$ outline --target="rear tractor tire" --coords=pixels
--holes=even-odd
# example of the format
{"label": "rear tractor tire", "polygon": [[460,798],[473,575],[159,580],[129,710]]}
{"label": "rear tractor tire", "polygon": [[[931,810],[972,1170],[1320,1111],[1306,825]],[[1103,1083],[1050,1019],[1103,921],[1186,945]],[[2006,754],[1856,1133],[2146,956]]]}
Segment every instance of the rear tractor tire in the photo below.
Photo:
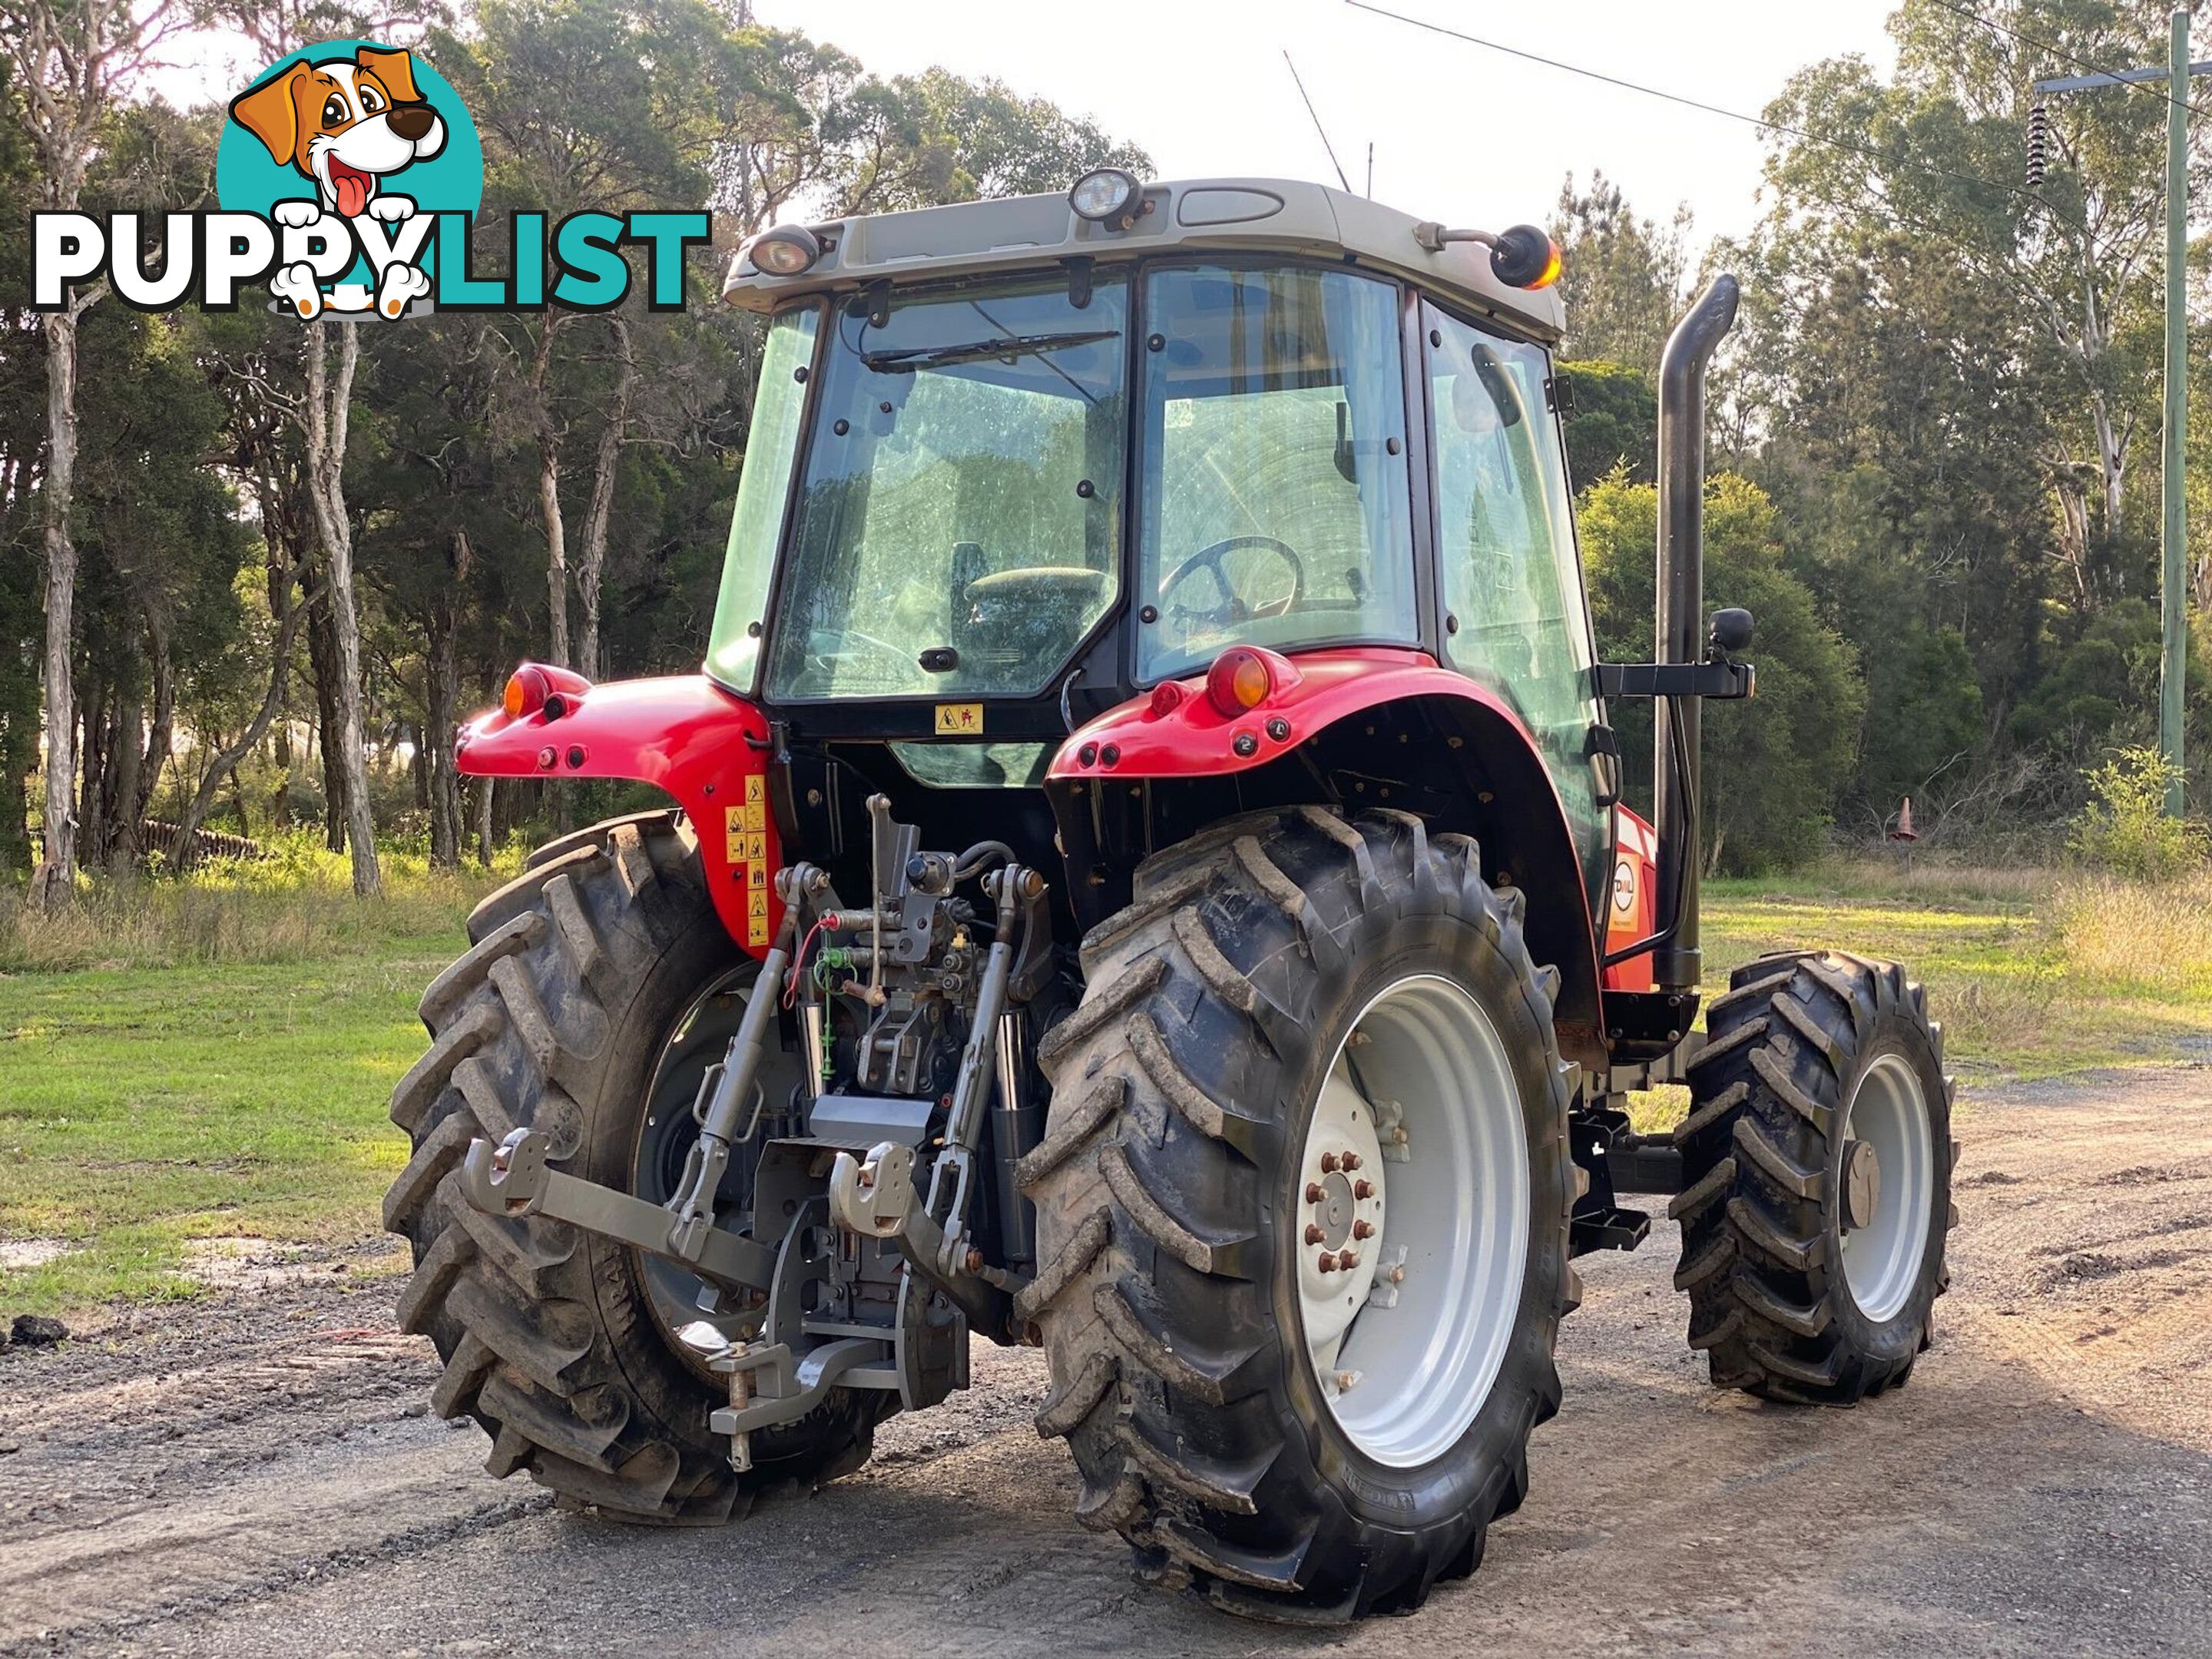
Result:
{"label": "rear tractor tire", "polygon": [[1689,1343],[1708,1352],[1712,1382],[1772,1400],[1844,1406],[1903,1382],[1932,1338],[1932,1302],[1948,1285],[1945,1253],[1956,1146],[1948,1135],[1953,1085],[1942,1072],[1942,1028],[1928,1019],[1923,990],[1897,965],[1831,951],[1771,954],[1741,968],[1708,1011],[1709,1039],[1690,1069],[1692,1109],[1674,1137],[1683,1153],[1683,1188],[1668,1212],[1682,1226],[1682,1258],[1674,1284],[1691,1297]]}
{"label": "rear tractor tire", "polygon": [[750,991],[752,969],[708,904],[691,831],[673,812],[611,820],[543,848],[523,875],[482,902],[468,922],[471,948],[431,985],[421,1005],[432,1045],[393,1092],[391,1116],[410,1135],[414,1154],[385,1199],[385,1224],[410,1239],[416,1267],[398,1305],[401,1328],[430,1336],[446,1365],[432,1401],[441,1417],[471,1414],[494,1438],[487,1468],[501,1478],[523,1468],[570,1504],[641,1522],[711,1523],[737,1517],[763,1490],[813,1486],[866,1462],[880,1394],[839,1391],[811,1418],[755,1437],[755,1468],[734,1474],[707,1415],[724,1396],[697,1346],[680,1339],[698,1281],[627,1247],[544,1218],[504,1218],[476,1211],[460,1194],[458,1167],[472,1138],[498,1140],[520,1124],[549,1133],[556,1167],[656,1200],[665,1198],[690,1130],[689,1109],[702,1069],[720,1054]]}
{"label": "rear tractor tire", "polygon": [[1560,1401],[1553,1340],[1579,1289],[1567,1260],[1567,1218],[1581,1182],[1566,1141],[1572,1069],[1560,1062],[1551,1016],[1558,975],[1528,957],[1520,892],[1486,885],[1471,840],[1428,834],[1411,815],[1304,809],[1240,817],[1149,861],[1136,874],[1134,902],[1085,941],[1085,997],[1040,1047],[1055,1087],[1046,1135],[1018,1172],[1037,1206],[1040,1271],[1017,1310],[1041,1327],[1053,1382],[1038,1430],[1067,1440],[1084,1479],[1078,1517],[1133,1545],[1140,1578],[1200,1592],[1227,1611],[1288,1622],[1326,1622],[1419,1607],[1437,1580],[1474,1571],[1491,1520],[1516,1509],[1528,1490],[1527,1439]]}

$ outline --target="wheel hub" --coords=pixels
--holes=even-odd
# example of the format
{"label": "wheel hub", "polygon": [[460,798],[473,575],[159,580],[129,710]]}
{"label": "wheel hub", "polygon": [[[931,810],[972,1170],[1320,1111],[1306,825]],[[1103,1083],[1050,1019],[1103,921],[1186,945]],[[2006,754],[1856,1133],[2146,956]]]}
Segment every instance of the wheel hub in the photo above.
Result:
{"label": "wheel hub", "polygon": [[1447,1451],[1476,1417],[1494,1383],[1517,1320],[1530,1218],[1528,1152],[1518,1088],[1504,1045],[1480,1006],[1456,983],[1437,975],[1413,975],[1385,988],[1366,1006],[1340,1051],[1314,1105],[1297,1171],[1291,1222],[1304,1346],[1322,1397],[1339,1426],[1364,1455],[1391,1467],[1418,1468]]}
{"label": "wheel hub", "polygon": [[1355,1222],[1356,1204],[1351,1178],[1341,1172],[1329,1173],[1318,1184],[1323,1196],[1315,1206],[1322,1237],[1320,1242],[1329,1250],[1340,1249],[1352,1236]]}
{"label": "wheel hub", "polygon": [[1858,1079],[1844,1110],[1838,1229],[1844,1280],[1851,1299],[1868,1319],[1879,1322],[1894,1318],[1908,1305],[1918,1280],[1939,1202],[1933,1133],[1925,1090],[1913,1065],[1904,1054],[1892,1051],[1878,1056]]}
{"label": "wheel hub", "polygon": [[1378,1172],[1382,1153],[1373,1109],[1340,1066],[1324,1086],[1309,1134],[1301,1170],[1300,1285],[1308,1340],[1326,1388],[1337,1386],[1334,1352],[1375,1282],[1380,1252],[1371,1245],[1382,1231],[1385,1203]]}
{"label": "wheel hub", "polygon": [[1878,1153],[1873,1141],[1856,1139],[1847,1142],[1842,1158],[1844,1204],[1842,1219],[1846,1231],[1870,1225],[1878,1213],[1881,1181]]}

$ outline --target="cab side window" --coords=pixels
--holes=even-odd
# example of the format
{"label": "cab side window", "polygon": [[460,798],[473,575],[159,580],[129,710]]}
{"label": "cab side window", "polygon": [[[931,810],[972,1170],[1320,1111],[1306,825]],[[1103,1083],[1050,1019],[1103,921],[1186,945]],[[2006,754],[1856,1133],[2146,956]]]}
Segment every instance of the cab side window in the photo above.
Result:
{"label": "cab side window", "polygon": [[1443,643],[1449,665],[1495,691],[1521,715],[1542,750],[1584,856],[1601,861],[1602,822],[1589,758],[1589,733],[1596,714],[1590,675],[1591,646],[1559,425],[1547,406],[1547,356],[1541,349],[1484,331],[1424,304],[1437,513],[1437,559],[1447,630]]}

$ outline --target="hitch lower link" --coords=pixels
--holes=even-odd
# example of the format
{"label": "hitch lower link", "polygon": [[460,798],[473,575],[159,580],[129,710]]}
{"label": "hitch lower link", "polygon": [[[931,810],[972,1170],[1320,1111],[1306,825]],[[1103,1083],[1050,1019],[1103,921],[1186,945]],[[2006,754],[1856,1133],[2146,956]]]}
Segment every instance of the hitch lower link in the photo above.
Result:
{"label": "hitch lower link", "polygon": [[[495,1149],[483,1139],[473,1139],[461,1166],[463,1192],[474,1208],[499,1217],[544,1216],[612,1237],[684,1264],[719,1285],[766,1291],[774,1277],[777,1253],[754,1240],[714,1227],[714,1197],[727,1166],[732,1146],[753,1133],[764,1100],[756,1079],[788,961],[797,910],[787,890],[784,926],[764,958],[751,995],[722,1061],[709,1068],[701,1083],[700,1137],[690,1153],[676,1196],[665,1206],[549,1168],[549,1138],[527,1125],[510,1132]],[[809,867],[802,865],[778,873],[779,890],[794,886]],[[752,1106],[752,1122],[740,1131],[737,1115],[747,1103]]]}

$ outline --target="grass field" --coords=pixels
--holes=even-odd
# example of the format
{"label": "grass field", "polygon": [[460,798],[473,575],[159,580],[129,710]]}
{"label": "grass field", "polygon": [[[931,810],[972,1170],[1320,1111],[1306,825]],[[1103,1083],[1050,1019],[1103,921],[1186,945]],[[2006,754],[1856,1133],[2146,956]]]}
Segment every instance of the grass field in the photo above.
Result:
{"label": "grass field", "polygon": [[[462,946],[461,917],[488,882],[439,881],[402,864],[391,872],[393,897],[365,911],[325,869],[108,896],[61,927],[0,912],[0,1311],[75,1310],[106,1300],[192,1295],[235,1241],[348,1243],[375,1230],[380,1196],[407,1152],[386,1115],[386,1094],[424,1042],[413,1008],[422,988]],[[1781,880],[1708,885],[1705,942],[1714,988],[1733,965],[1771,948],[1832,944],[1905,960],[1928,985],[1962,1082],[2212,1054],[2212,883],[2155,890],[2072,881],[2040,872],[1923,873],[1909,882],[1885,866]],[[1657,1123],[1680,1107],[1661,1097],[1639,1114]]]}

